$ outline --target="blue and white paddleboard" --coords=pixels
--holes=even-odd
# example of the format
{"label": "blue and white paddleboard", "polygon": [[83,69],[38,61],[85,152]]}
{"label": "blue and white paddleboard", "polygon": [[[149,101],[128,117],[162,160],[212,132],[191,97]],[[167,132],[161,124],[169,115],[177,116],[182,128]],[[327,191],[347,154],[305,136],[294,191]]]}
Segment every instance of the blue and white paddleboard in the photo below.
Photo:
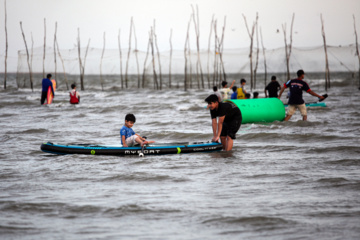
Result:
{"label": "blue and white paddleboard", "polygon": [[209,152],[222,150],[222,143],[206,142],[191,142],[162,144],[156,143],[145,145],[143,149],[139,146],[131,147],[124,147],[121,145],[116,146],[114,145],[103,145],[81,144],[72,144],[64,145],[49,142],[41,144],[41,150],[48,153],[65,155],[66,154],[76,154],[99,155],[141,155],[142,152],[145,155],[177,154],[184,153]]}

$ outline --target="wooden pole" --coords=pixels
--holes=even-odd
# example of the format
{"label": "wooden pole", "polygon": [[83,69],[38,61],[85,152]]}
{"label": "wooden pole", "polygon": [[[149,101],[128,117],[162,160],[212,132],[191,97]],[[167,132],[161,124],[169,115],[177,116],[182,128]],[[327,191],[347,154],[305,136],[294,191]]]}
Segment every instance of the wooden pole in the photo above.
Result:
{"label": "wooden pole", "polygon": [[[223,30],[222,33],[221,39],[218,37],[217,32],[217,28],[215,29],[216,43],[215,42],[216,50],[216,78],[218,79],[219,83],[223,81],[223,80],[226,81],[226,76],[223,61],[222,56],[223,48],[223,44],[224,36],[225,24],[222,29]],[[226,21],[226,17],[224,20],[224,25]],[[224,76],[224,80],[223,78]]]}
{"label": "wooden pole", "polygon": [[33,35],[31,31],[31,48],[30,63],[31,68],[32,70],[33,58],[33,48],[34,44]]}
{"label": "wooden pole", "polygon": [[287,74],[287,80],[291,79],[290,78],[290,65],[289,65],[292,48],[292,42],[293,26],[295,14],[293,13],[291,25],[290,30],[290,41],[289,45],[287,44],[286,33],[286,24],[283,24],[282,27],[284,35],[285,47],[286,58]]}
{"label": "wooden pole", "polygon": [[123,66],[122,61],[122,55],[121,44],[120,35],[121,31],[119,28],[118,41],[119,52],[120,62],[120,75],[121,87],[123,90],[123,73],[122,64]]}
{"label": "wooden pole", "polygon": [[57,79],[57,64],[56,51],[56,47],[57,35],[56,37],[57,33],[57,21],[55,24],[54,42],[54,58],[55,70],[54,74],[55,78],[56,81]]}
{"label": "wooden pole", "polygon": [[84,57],[84,61],[82,67],[82,72],[83,78],[82,76],[83,80],[85,76],[85,70],[86,60],[88,53],[90,43],[90,39],[89,37],[88,43],[86,49],[85,55]]}
{"label": "wooden pole", "polygon": [[77,40],[78,52],[79,66],[80,74],[80,78],[81,90],[84,90],[83,73],[81,72],[83,72],[81,56],[81,52],[80,39],[80,30],[78,27],[78,36]]}
{"label": "wooden pole", "polygon": [[125,87],[128,88],[128,69],[130,56],[131,50],[131,43],[132,31],[133,17],[131,17],[130,29],[129,40],[129,46],[127,58],[125,73]]}
{"label": "wooden pole", "polygon": [[327,91],[328,88],[330,88],[330,73],[328,59],[327,50],[326,39],[324,27],[324,22],[321,13],[320,17],[322,26],[322,35],[324,44],[325,60],[325,90]]}
{"label": "wooden pole", "polygon": [[262,30],[260,26],[260,34],[262,47],[264,60],[264,67],[265,75],[264,77],[265,81],[264,85],[265,83],[265,88],[267,85],[266,81],[267,79],[267,70],[266,57],[265,50],[266,50],[263,43]]}
{"label": "wooden pole", "polygon": [[259,42],[258,25],[258,12],[257,15],[255,24],[256,26],[255,25],[256,31],[256,42],[257,46],[256,53],[256,58],[254,70],[254,88],[256,88],[257,72],[258,65],[259,59]]}
{"label": "wooden pole", "polygon": [[202,69],[200,53],[200,40],[199,15],[198,5],[196,5],[196,16],[195,18],[195,13],[193,5],[191,5],[193,14],[193,20],[195,29],[196,39],[197,53],[196,72],[197,80],[199,83],[199,72],[200,70],[201,84],[202,88],[204,88],[204,82]]}
{"label": "wooden pole", "polygon": [[170,31],[170,39],[169,37],[170,49],[169,64],[169,87],[170,89],[172,84],[171,81],[171,72],[172,56],[173,49],[172,42],[172,28]]}
{"label": "wooden pole", "polygon": [[187,32],[184,48],[185,67],[184,72],[184,91],[187,91],[188,77],[187,69],[188,61],[187,54],[187,50],[189,38],[189,30],[191,21],[191,17],[188,23]]}
{"label": "wooden pole", "polygon": [[251,31],[249,29],[245,15],[243,13],[243,16],[247,30],[250,40],[250,50],[249,54],[250,64],[250,91],[251,89],[252,91],[254,83],[253,85],[254,80],[253,75],[253,62],[252,58],[253,50],[253,42],[255,26],[255,24],[254,22]]}
{"label": "wooden pole", "polygon": [[45,72],[45,66],[46,50],[46,18],[44,18],[44,38],[43,53],[43,77],[44,79],[46,75]]}
{"label": "wooden pole", "polygon": [[160,90],[162,90],[162,78],[161,63],[160,53],[159,48],[157,42],[157,36],[155,32],[156,32],[155,29],[155,18],[154,20],[154,29],[153,34],[155,41],[155,45],[157,52],[158,59],[159,69],[159,77],[160,81],[159,86],[160,84]]}
{"label": "wooden pole", "polygon": [[149,33],[149,38],[148,43],[146,56],[144,62],[143,73],[142,84],[142,88],[146,87],[145,86],[146,72],[146,65],[149,54],[151,42],[152,33],[150,31]]}
{"label": "wooden pole", "polygon": [[30,81],[30,86],[33,92],[33,83],[32,74],[32,70],[30,62],[30,58],[27,45],[25,36],[22,25],[22,23],[20,20],[20,25],[21,29],[24,42],[26,50],[27,56],[27,62],[29,71]]}
{"label": "wooden pole", "polygon": [[208,44],[208,53],[207,70],[208,84],[208,88],[211,88],[210,79],[210,52],[211,38],[212,32],[214,21],[214,16],[213,14],[211,23],[210,28],[210,30]]}
{"label": "wooden pole", "polygon": [[134,49],[137,66],[137,70],[138,82],[138,88],[140,88],[141,81],[140,76],[140,72],[139,65],[138,56],[137,41],[136,33],[135,29],[135,25],[133,22],[133,28],[135,43],[135,51]]}
{"label": "wooden pole", "polygon": [[151,35],[150,42],[152,58],[153,73],[154,83],[154,89],[159,89],[157,78],[156,68],[155,57],[154,41],[153,37],[154,39],[154,32],[152,27],[151,29]]}
{"label": "wooden pole", "polygon": [[103,86],[104,84],[102,72],[102,67],[104,54],[105,50],[106,42],[106,34],[104,31],[103,38],[103,48],[101,57],[100,68],[100,79],[101,83],[102,91],[104,90]]}
{"label": "wooden pole", "polygon": [[56,40],[56,46],[59,57],[62,63],[63,70],[65,82],[66,84],[67,90],[69,90],[68,80],[67,79],[65,67],[64,61],[60,52],[57,39]]}
{"label": "wooden pole", "polygon": [[224,78],[224,81],[226,81],[226,75],[225,68],[223,60],[223,56],[224,40],[224,36],[226,24],[226,15],[224,18],[224,24],[222,29],[222,33],[221,40],[219,44],[219,51],[220,67],[220,71],[222,71],[222,74]]}
{"label": "wooden pole", "polygon": [[359,50],[358,37],[356,27],[355,21],[355,17],[353,14],[354,24],[354,28],[355,38],[356,54],[358,58],[359,64],[359,70],[358,68],[359,74],[358,76],[359,80],[359,91],[360,89],[360,57]]}
{"label": "wooden pole", "polygon": [[[193,86],[192,76],[193,78],[192,73],[192,55],[190,41],[190,35],[189,38],[187,42],[188,46],[187,47],[188,53],[187,51],[189,62],[189,76],[188,81],[189,87],[191,90]],[[199,86],[199,81],[198,84]]]}
{"label": "wooden pole", "polygon": [[7,66],[8,50],[8,40],[7,23],[7,13],[6,0],[4,0],[5,17],[5,36],[6,40],[5,53],[5,64],[4,81],[4,89],[6,89],[6,88],[7,82],[6,84],[7,78]]}
{"label": "wooden pole", "polygon": [[214,42],[215,40],[214,47],[214,64],[213,81],[213,85],[219,86],[218,77],[218,63],[217,65],[218,59],[218,43],[217,26],[217,20],[215,20],[214,23]]}
{"label": "wooden pole", "polygon": [[80,72],[81,90],[85,90],[84,87],[84,77],[86,60],[90,43],[90,39],[89,38],[85,54],[83,63],[82,63],[80,51],[80,31],[78,27],[78,54],[79,58]]}

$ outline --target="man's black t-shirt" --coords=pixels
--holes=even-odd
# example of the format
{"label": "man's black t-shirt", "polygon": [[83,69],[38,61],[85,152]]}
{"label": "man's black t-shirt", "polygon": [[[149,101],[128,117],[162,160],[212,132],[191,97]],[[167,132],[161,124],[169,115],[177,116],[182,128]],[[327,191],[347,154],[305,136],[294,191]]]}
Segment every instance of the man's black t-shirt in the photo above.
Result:
{"label": "man's black t-shirt", "polygon": [[294,80],[290,80],[283,85],[287,88],[290,88],[290,95],[288,103],[289,104],[295,105],[304,104],[304,101],[302,97],[303,91],[309,92],[311,90],[307,83],[305,81],[298,79],[292,79]]}
{"label": "man's black t-shirt", "polygon": [[278,91],[280,87],[280,85],[277,81],[273,81],[271,82],[266,86],[265,90],[268,90],[269,94],[270,99],[271,98],[274,97],[278,97]]}
{"label": "man's black t-shirt", "polygon": [[231,102],[219,102],[219,104],[218,109],[210,110],[212,120],[213,118],[225,116],[224,122],[230,122],[235,119],[241,119],[242,117],[240,109],[233,103]]}

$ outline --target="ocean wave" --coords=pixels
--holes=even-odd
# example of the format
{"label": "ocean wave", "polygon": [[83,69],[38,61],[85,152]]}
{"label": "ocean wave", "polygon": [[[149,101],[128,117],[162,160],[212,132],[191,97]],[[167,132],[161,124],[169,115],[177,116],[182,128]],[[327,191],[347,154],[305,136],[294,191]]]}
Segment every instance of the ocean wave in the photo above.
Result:
{"label": "ocean wave", "polygon": [[339,159],[341,160],[337,160],[327,161],[323,163],[325,164],[333,165],[346,166],[353,166],[360,167],[360,159]]}
{"label": "ocean wave", "polygon": [[335,142],[329,146],[323,147],[319,146],[315,148],[310,147],[310,150],[314,152],[315,153],[324,153],[328,154],[335,153],[339,154],[343,153],[347,155],[352,154],[360,154],[360,150],[358,145],[354,146],[349,145],[345,146],[340,146]]}
{"label": "ocean wave", "polygon": [[25,224],[17,223],[18,226],[17,227],[14,223],[10,223],[7,225],[4,223],[0,225],[0,232],[3,239],[15,239],[19,237],[13,237],[20,234],[28,235],[32,233],[30,232],[34,232],[38,231],[38,229],[34,227],[28,227],[23,225]]}
{"label": "ocean wave", "polygon": [[342,188],[353,191],[359,191],[360,189],[360,181],[356,180],[352,180],[341,177],[330,177],[326,178],[321,178],[317,180],[317,183],[321,184],[314,188],[325,188],[323,187],[332,188]]}
{"label": "ocean wave", "polygon": [[12,137],[10,135],[6,134],[2,135],[4,136],[0,136],[0,142],[2,142],[3,143],[8,141],[12,139]]}
{"label": "ocean wave", "polygon": [[32,128],[34,129],[29,129],[21,131],[9,131],[5,133],[7,134],[39,134],[48,132],[48,130],[43,128]]}
{"label": "ocean wave", "polygon": [[132,204],[128,203],[116,208],[108,208],[103,212],[107,215],[111,215],[112,217],[116,217],[127,216],[137,214],[135,215],[142,214],[150,214],[153,216],[163,214],[169,214],[180,213],[181,211],[177,209],[168,208],[162,207],[155,207],[145,206],[147,207],[137,204]]}
{"label": "ocean wave", "polygon": [[278,217],[260,216],[250,216],[248,217],[218,217],[212,218],[202,221],[202,224],[211,225],[240,225],[245,227],[247,226],[258,227],[262,229],[271,228],[273,229],[277,227],[282,228],[289,224],[293,224],[294,222],[295,221],[290,221],[283,218]]}
{"label": "ocean wave", "polygon": [[[125,203],[118,207],[110,207],[101,205],[89,204],[75,204],[56,202],[35,203],[25,202],[8,202],[6,203],[1,203],[2,207],[0,209],[3,214],[12,213],[18,213],[22,215],[27,214],[43,215],[47,217],[52,217],[68,219],[81,218],[97,215],[116,217],[135,215],[142,214],[156,214],[153,216],[160,214],[177,213],[181,211],[173,208],[143,206],[138,204],[129,203]],[[14,228],[12,229],[7,226],[2,226],[4,229],[11,230],[19,229],[13,226]],[[18,228],[23,230],[32,229],[32,228],[20,227]]]}
{"label": "ocean wave", "polygon": [[104,182],[119,182],[117,181],[126,182],[148,182],[146,183],[153,182],[184,182],[189,181],[189,179],[184,177],[177,177],[166,175],[162,175],[153,173],[141,172],[134,172],[130,173],[124,173],[115,175],[108,177],[103,178],[99,181]]}

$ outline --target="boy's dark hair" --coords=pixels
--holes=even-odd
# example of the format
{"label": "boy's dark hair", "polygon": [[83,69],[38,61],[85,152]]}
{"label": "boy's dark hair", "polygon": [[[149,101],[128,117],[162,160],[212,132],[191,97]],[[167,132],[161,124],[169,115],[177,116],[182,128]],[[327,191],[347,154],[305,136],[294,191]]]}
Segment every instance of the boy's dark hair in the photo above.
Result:
{"label": "boy's dark hair", "polygon": [[241,79],[240,82],[241,83],[245,82],[246,84],[246,80],[245,79]]}
{"label": "boy's dark hair", "polygon": [[251,94],[250,93],[246,93],[245,95],[247,99],[250,99],[251,98]]}
{"label": "boy's dark hair", "polygon": [[271,79],[272,80],[276,80],[276,76],[272,76]]}
{"label": "boy's dark hair", "polygon": [[136,119],[134,115],[132,114],[127,114],[125,117],[125,121],[131,121],[135,123],[136,121]]}
{"label": "boy's dark hair", "polygon": [[216,103],[214,102],[219,102],[218,96],[216,94],[212,94],[206,98],[205,101],[209,104],[213,102]]}
{"label": "boy's dark hair", "polygon": [[297,73],[298,78],[299,77],[303,75],[304,74],[305,74],[303,70],[298,70]]}
{"label": "boy's dark hair", "polygon": [[76,85],[74,82],[71,86],[72,90],[73,89],[77,86]]}
{"label": "boy's dark hair", "polygon": [[254,98],[258,96],[260,94],[258,92],[254,92],[253,95]]}
{"label": "boy's dark hair", "polygon": [[213,89],[214,93],[215,92],[218,90],[217,86],[214,86]]}
{"label": "boy's dark hair", "polygon": [[232,89],[234,93],[235,92],[237,91],[237,87],[235,86],[234,85]]}
{"label": "boy's dark hair", "polygon": [[228,84],[227,81],[223,81],[222,84],[223,88],[224,87]]}
{"label": "boy's dark hair", "polygon": [[51,74],[47,74],[47,78],[51,78],[53,76]]}

